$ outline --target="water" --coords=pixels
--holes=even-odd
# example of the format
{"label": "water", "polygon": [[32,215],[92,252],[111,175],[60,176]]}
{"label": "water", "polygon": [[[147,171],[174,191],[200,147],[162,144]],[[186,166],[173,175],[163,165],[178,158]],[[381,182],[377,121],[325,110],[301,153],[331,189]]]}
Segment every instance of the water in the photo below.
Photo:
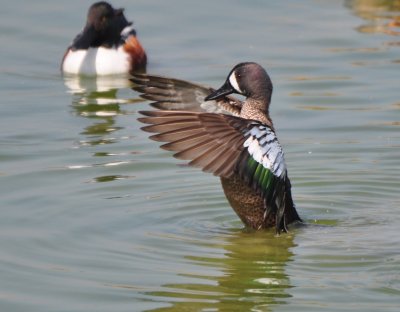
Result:
{"label": "water", "polygon": [[59,63],[66,46],[81,27],[90,1],[59,2],[42,0],[33,2],[3,1],[0,16],[2,47],[0,51],[1,132],[0,173],[0,311],[366,311],[398,311],[400,304],[399,195],[400,104],[399,100],[400,28],[396,26],[400,15],[400,1],[252,1],[203,1],[190,4],[184,1],[119,1],[116,5],[126,7],[126,15],[135,21],[139,36],[149,55],[149,72],[186,79],[219,87],[234,64],[248,60],[257,61],[267,68],[275,85],[271,112],[285,155],[299,212],[308,224],[277,238],[272,231],[246,232],[223,196],[218,179],[186,166],[163,151],[141,131],[137,112],[150,107],[130,87],[126,77],[93,80],[62,77],[59,72]]}

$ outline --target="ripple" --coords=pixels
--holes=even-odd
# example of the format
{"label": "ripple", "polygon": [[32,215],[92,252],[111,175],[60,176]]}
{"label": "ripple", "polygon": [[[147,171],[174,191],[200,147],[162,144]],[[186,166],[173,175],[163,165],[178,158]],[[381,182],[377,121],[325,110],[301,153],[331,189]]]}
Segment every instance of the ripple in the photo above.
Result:
{"label": "ripple", "polygon": [[103,167],[118,166],[126,164],[128,164],[132,161],[113,161],[115,162],[98,163],[86,165],[70,165],[65,167],[68,169],[74,169],[72,170],[78,169],[82,169],[96,167]]}
{"label": "ripple", "polygon": [[[251,53],[253,59],[267,67],[275,86],[271,114],[285,151],[296,205],[307,226],[292,226],[289,233],[276,236],[273,230],[247,231],[226,200],[218,179],[182,164],[142,133],[135,112],[149,108],[149,104],[132,91],[129,77],[82,78],[62,77],[58,71],[59,57],[52,55],[71,38],[77,20],[76,3],[39,1],[21,6],[11,1],[7,5],[10,14],[3,14],[1,24],[6,25],[2,56],[7,61],[1,73],[3,98],[7,101],[2,105],[1,194],[0,242],[1,308],[6,311],[56,311],[62,309],[77,311],[323,311],[399,311],[399,299],[399,181],[398,82],[399,46],[396,21],[399,10],[393,1],[339,1],[245,2],[230,3],[230,11],[216,1],[212,10],[204,2],[195,2],[182,14],[182,4],[175,1],[161,2],[141,1],[135,9],[126,0],[126,15],[137,8],[134,19],[151,55],[148,72],[186,79],[215,87],[221,84],[232,66]],[[24,23],[14,23],[23,10]]]}
{"label": "ripple", "polygon": [[96,183],[111,182],[119,180],[123,180],[130,179],[134,178],[135,176],[114,175],[108,175],[106,176],[101,176],[97,177],[87,182],[90,183]]}

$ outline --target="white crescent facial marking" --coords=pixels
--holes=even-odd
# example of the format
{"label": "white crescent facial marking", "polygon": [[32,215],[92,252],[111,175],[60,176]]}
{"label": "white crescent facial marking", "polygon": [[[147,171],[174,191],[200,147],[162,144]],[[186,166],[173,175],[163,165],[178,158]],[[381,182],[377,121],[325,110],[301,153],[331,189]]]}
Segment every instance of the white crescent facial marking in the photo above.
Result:
{"label": "white crescent facial marking", "polygon": [[241,94],[242,92],[237,81],[235,72],[234,72],[230,75],[229,80],[229,81],[231,85],[237,92]]}

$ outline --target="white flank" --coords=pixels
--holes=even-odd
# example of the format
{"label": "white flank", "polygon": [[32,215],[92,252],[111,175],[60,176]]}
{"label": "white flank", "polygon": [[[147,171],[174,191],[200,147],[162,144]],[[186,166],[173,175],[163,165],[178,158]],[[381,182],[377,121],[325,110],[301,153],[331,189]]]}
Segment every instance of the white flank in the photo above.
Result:
{"label": "white flank", "polygon": [[237,92],[241,94],[242,92],[237,81],[235,72],[234,72],[230,75],[229,80],[229,81],[231,85]]}
{"label": "white flank", "polygon": [[112,48],[105,48],[101,47],[97,48],[90,48],[87,50],[83,50],[69,51],[62,65],[63,72],[71,74],[79,74],[91,76],[96,75],[103,75],[124,74],[129,73],[130,67],[130,58],[129,54],[125,52],[121,45],[118,49]]}

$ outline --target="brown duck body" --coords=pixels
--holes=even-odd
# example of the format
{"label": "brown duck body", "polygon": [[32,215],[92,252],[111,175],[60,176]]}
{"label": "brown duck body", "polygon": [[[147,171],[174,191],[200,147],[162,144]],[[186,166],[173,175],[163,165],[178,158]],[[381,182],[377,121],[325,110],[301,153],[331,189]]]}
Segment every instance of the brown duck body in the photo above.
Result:
{"label": "brown duck body", "polygon": [[[241,177],[236,174],[229,178],[221,178],[221,182],[225,195],[234,211],[246,226],[255,229],[259,229],[276,227],[276,214],[272,214],[266,215],[266,210],[263,198],[243,181]],[[296,221],[301,221],[300,217],[299,217],[291,198],[286,201],[285,222],[286,224],[290,224]]]}
{"label": "brown duck body", "polygon": [[264,199],[246,184],[243,181],[239,176],[236,174],[229,178],[221,178],[221,182],[225,195],[234,211],[245,225],[251,228],[258,229],[271,227],[275,227],[275,215],[269,215],[267,219],[265,215]]}
{"label": "brown duck body", "polygon": [[[233,209],[245,225],[254,229],[258,229],[271,227],[275,227],[276,216],[273,214],[266,216],[265,212],[266,210],[263,198],[252,188],[237,174],[233,174],[233,176],[228,178],[221,177],[220,179],[225,195]],[[244,103],[240,110],[239,116],[246,119],[250,119],[259,121],[272,127],[272,122],[268,115],[268,111],[265,113],[265,104],[254,101],[249,99]]]}
{"label": "brown duck body", "polygon": [[[153,106],[165,110],[141,112],[145,117],[138,120],[152,125],[141,128],[149,132],[157,132],[151,138],[157,141],[170,142],[160,147],[177,152],[174,157],[190,160],[190,165],[200,167],[207,172],[211,172],[220,177],[224,193],[233,209],[246,226],[255,229],[275,227],[278,233],[287,230],[286,225],[296,221],[301,221],[292,199],[290,181],[288,176],[281,146],[278,141],[269,114],[269,108],[272,91],[272,84],[268,75],[262,67],[255,63],[241,63],[234,67],[223,86],[217,90],[210,89],[176,80],[149,76],[137,76],[133,81],[139,85],[136,90],[144,93],[143,97],[156,100]],[[246,100],[241,102],[226,96],[231,93],[238,93],[246,96]],[[197,104],[184,104],[184,97],[192,99],[195,93]],[[216,108],[204,111],[205,104],[215,100]],[[228,105],[233,109],[228,112],[224,108]],[[194,89],[190,93],[188,85]],[[198,95],[204,94],[205,99]],[[221,107],[224,111],[220,112]]]}
{"label": "brown duck body", "polygon": [[[233,209],[244,224],[250,228],[257,229],[276,227],[276,213],[266,214],[265,202],[262,196],[246,183],[238,174],[235,174],[231,177],[227,178],[221,177],[220,179],[225,195]],[[269,102],[258,101],[253,99],[249,99],[243,103],[239,116],[246,119],[256,120],[273,128],[273,124],[268,112]],[[285,223],[289,224],[300,219],[291,199],[287,201],[285,215]]]}

